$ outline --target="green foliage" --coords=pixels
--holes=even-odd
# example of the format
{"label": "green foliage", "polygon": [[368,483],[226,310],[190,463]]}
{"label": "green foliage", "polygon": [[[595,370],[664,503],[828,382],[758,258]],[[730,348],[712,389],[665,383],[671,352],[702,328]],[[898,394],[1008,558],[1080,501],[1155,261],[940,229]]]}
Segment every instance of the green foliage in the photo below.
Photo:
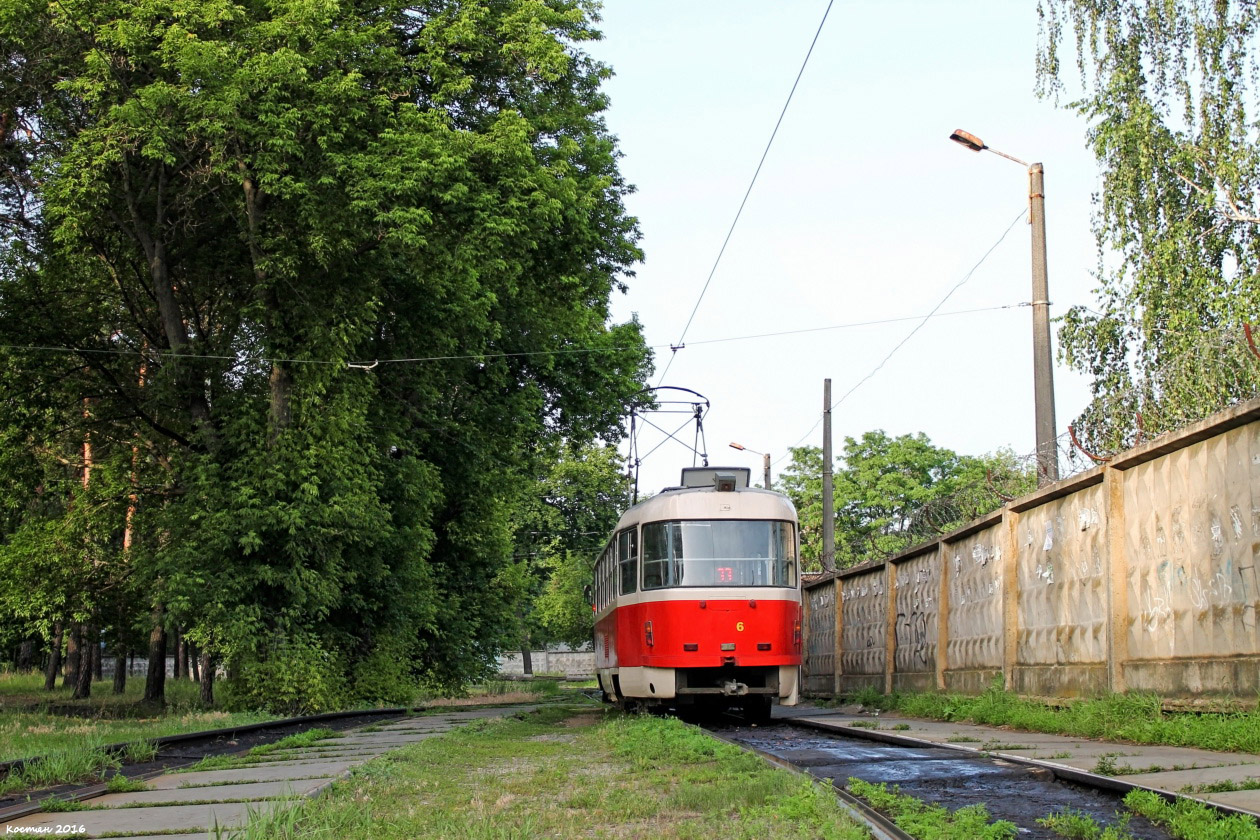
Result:
{"label": "green foliage", "polygon": [[920,840],[1000,840],[1017,836],[1018,829],[1012,822],[1001,820],[990,823],[987,808],[981,804],[967,806],[952,812],[943,807],[926,803],[914,797],[901,794],[898,786],[889,787],[884,784],[872,784],[851,776],[846,783],[849,791],[892,817],[896,825]]}
{"label": "green foliage", "polygon": [[708,761],[718,757],[727,758],[742,753],[738,748],[715,739],[697,727],[664,718],[644,717],[626,717],[608,723],[608,735],[612,742],[615,754],[638,765],[654,767],[675,763],[694,763]]}
{"label": "green foliage", "polygon": [[594,561],[621,515],[631,504],[630,488],[624,472],[624,461],[613,446],[594,444],[575,448],[564,447],[520,505],[516,518],[517,556],[523,559],[524,586],[533,601],[523,623],[533,645],[563,642],[575,647],[590,642],[593,630],[593,614],[582,590],[590,583]]}
{"label": "green foliage", "polygon": [[1036,820],[1038,824],[1049,829],[1059,836],[1072,840],[1133,840],[1133,836],[1127,826],[1132,815],[1126,814],[1118,815],[1116,824],[1102,826],[1087,814],[1069,809],[1066,809]]}
{"label": "green foliage", "polygon": [[352,706],[373,706],[406,705],[416,696],[418,686],[416,678],[407,660],[406,649],[396,642],[380,645],[370,654],[352,665],[348,693]]}
{"label": "green foliage", "polygon": [[1257,113],[1257,35],[1260,31],[1260,11],[1253,3],[1216,3],[1205,0],[1155,0],[1107,4],[1078,0],[1040,0],[1041,38],[1037,71],[1043,94],[1058,96],[1064,89],[1060,51],[1074,41],[1083,94],[1068,106],[1089,120],[1087,138],[1103,172],[1094,223],[1099,249],[1097,302],[1073,307],[1061,318],[1060,351],[1069,364],[1092,378],[1093,401],[1074,424],[1086,447],[1105,454],[1133,444],[1142,435],[1164,432],[1260,393],[1260,366],[1245,345],[1243,323],[1260,321],[1260,209],[1254,204],[1260,182],[1260,147],[1254,129]]}
{"label": "green foliage", "polygon": [[[230,693],[238,705],[315,708],[353,698],[374,702],[398,697],[412,681],[452,687],[487,671],[499,650],[519,639],[522,609],[536,594],[513,562],[516,502],[560,445],[618,438],[620,417],[651,369],[639,324],[610,324],[609,300],[640,255],[599,87],[611,72],[581,50],[594,37],[591,9],[576,0],[508,0],[486,4],[275,4],[141,0],[68,5],[11,0],[0,5],[0,115],[0,243],[0,389],[16,398],[0,403],[0,576],[20,584],[0,594],[0,618],[45,634],[56,619],[95,620],[116,640],[137,645],[155,616],[240,676]],[[301,640],[295,661],[283,664],[268,646],[273,638]]]}
{"label": "green foliage", "polygon": [[[763,804],[745,806],[740,809],[741,817],[750,821],[765,822],[776,828],[774,832],[763,836],[779,836],[788,828],[809,827],[818,840],[865,840],[869,835],[865,828],[849,821],[837,819],[837,804],[835,795],[829,786],[810,780],[801,780],[793,792],[781,797],[773,797]],[[753,836],[750,832],[742,836]]]}
{"label": "green foliage", "polygon": [[146,763],[154,760],[157,756],[159,751],[157,746],[152,741],[144,740],[128,742],[122,752],[121,758],[124,763],[133,764]]}
{"label": "green foliage", "polygon": [[323,648],[315,639],[298,637],[275,645],[265,658],[247,662],[242,666],[240,676],[229,684],[229,706],[241,709],[256,709],[284,715],[310,714],[339,708],[346,702],[346,690],[341,663],[336,656]]}
{"label": "green foliage", "polygon": [[1125,806],[1136,813],[1168,829],[1171,834],[1179,840],[1259,840],[1260,828],[1253,817],[1242,815],[1224,816],[1210,807],[1194,800],[1181,798],[1174,803],[1169,803],[1158,795],[1149,791],[1133,790],[1124,797]]}
{"label": "green foliage", "polygon": [[[835,512],[836,567],[842,568],[889,556],[921,542],[935,538],[1001,506],[1004,498],[1020,495],[1035,488],[1035,474],[1006,450],[982,457],[961,456],[945,448],[935,447],[923,433],[892,438],[880,430],[865,433],[860,440],[848,437],[833,473],[833,496]],[[822,558],[821,450],[815,447],[793,448],[791,465],[782,474],[781,485],[797,507],[802,533],[802,554],[809,568],[820,569]]]}
{"label": "green foliage", "polygon": [[53,752],[29,762],[16,772],[10,772],[0,780],[0,795],[23,790],[37,790],[71,782],[78,782],[96,778],[121,767],[118,759],[98,746],[94,745],[84,748]]}
{"label": "green foliage", "polygon": [[116,773],[110,777],[106,785],[107,791],[111,793],[120,793],[142,791],[151,789],[149,784],[142,780],[129,778],[120,773]]}
{"label": "green foliage", "polygon": [[311,746],[319,741],[341,737],[336,731],[326,728],[316,728],[285,737],[272,743],[256,746],[250,749],[248,756],[263,756],[281,750],[305,747]]}

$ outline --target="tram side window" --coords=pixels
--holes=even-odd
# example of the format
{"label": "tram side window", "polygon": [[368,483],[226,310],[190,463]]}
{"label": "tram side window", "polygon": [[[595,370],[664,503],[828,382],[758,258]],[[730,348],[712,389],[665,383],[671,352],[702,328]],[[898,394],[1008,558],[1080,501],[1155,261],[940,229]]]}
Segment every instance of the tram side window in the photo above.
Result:
{"label": "tram side window", "polygon": [[620,594],[626,594],[635,593],[637,586],[637,566],[638,556],[637,533],[633,528],[618,533],[616,541],[620,572]]}
{"label": "tram side window", "polygon": [[609,553],[606,548],[597,561],[595,573],[595,583],[596,605],[601,610],[609,604],[608,587]]}
{"label": "tram side window", "polygon": [[602,554],[599,566],[599,577],[600,603],[601,609],[607,607],[611,601],[611,570],[612,564],[611,547],[608,547]]}
{"label": "tram side window", "polygon": [[679,585],[681,581],[681,537],[673,523],[654,523],[643,527],[643,586],[645,590]]}

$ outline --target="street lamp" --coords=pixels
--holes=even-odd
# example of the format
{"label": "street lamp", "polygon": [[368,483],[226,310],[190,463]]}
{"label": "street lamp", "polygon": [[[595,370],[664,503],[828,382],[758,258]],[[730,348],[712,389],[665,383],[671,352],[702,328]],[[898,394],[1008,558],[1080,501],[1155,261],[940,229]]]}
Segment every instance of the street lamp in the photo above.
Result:
{"label": "street lamp", "polygon": [[1044,169],[1041,163],[1029,163],[987,146],[979,137],[958,128],[949,138],[974,152],[987,151],[1027,167],[1029,176],[1029,208],[1032,239],[1032,292],[1035,413],[1039,486],[1059,479],[1050,331],[1044,202]]}
{"label": "street lamp", "polygon": [[737,443],[732,442],[728,445],[735,450],[746,451],[755,454],[762,455],[763,459],[764,477],[764,486],[766,490],[771,490],[771,472],[770,465],[771,459],[769,454],[756,451]]}

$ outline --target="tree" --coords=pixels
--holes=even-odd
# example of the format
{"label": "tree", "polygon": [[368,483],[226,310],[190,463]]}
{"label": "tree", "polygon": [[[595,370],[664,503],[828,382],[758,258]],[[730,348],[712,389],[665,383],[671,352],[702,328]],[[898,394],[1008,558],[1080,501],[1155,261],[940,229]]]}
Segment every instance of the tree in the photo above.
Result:
{"label": "tree", "polygon": [[619,519],[631,503],[631,491],[623,459],[613,447],[596,443],[581,447],[564,449],[532,490],[532,496],[522,505],[517,534],[518,555],[529,563],[532,581],[526,624],[535,643],[563,642],[576,647],[591,641],[594,616],[582,591],[591,583],[593,564]]}
{"label": "tree", "polygon": [[[1001,506],[1003,500],[1032,490],[1035,486],[1035,472],[1006,451],[980,457],[960,456],[948,449],[934,446],[923,433],[892,438],[879,429],[857,438],[848,437],[833,473],[837,568],[887,557],[948,532]],[[782,486],[797,507],[802,529],[802,554],[806,568],[821,569],[821,484],[822,456],[818,447],[792,449],[793,462],[782,475]]]}
{"label": "tree", "polygon": [[[638,257],[636,221],[625,213],[615,145],[602,120],[604,69],[579,49],[596,35],[585,4],[574,0],[318,4],[156,0],[92,3],[9,0],[0,9],[0,113],[4,119],[0,206],[9,248],[0,269],[0,329],[12,346],[3,371],[7,421],[40,445],[51,426],[90,434],[115,455],[132,542],[127,572],[139,588],[132,618],[151,625],[156,652],[165,628],[180,625],[205,654],[263,681],[282,658],[340,668],[347,690],[369,700],[394,690],[371,678],[372,663],[405,662],[398,679],[453,683],[484,670],[513,633],[518,594],[497,584],[512,564],[511,501],[558,440],[616,439],[619,419],[651,368],[638,323],[609,325],[608,301]],[[120,532],[125,517],[116,509],[97,527]],[[83,398],[93,399],[92,417],[81,419]]]}
{"label": "tree", "polygon": [[1090,121],[1087,137],[1103,171],[1094,222],[1099,251],[1097,310],[1078,304],[1063,317],[1059,333],[1061,352],[1071,366],[1092,376],[1093,401],[1074,425],[1087,448],[1108,452],[1130,445],[1143,433],[1161,433],[1260,392],[1260,364],[1248,353],[1242,324],[1260,320],[1260,208],[1254,203],[1260,183],[1260,139],[1256,134],[1257,35],[1260,31],[1260,12],[1255,3],[1199,0],[1146,0],[1130,3],[1100,3],[1089,0],[1039,0],[1042,28],[1037,70],[1041,93],[1058,97],[1063,92],[1061,50],[1074,39],[1084,95],[1068,105]]}

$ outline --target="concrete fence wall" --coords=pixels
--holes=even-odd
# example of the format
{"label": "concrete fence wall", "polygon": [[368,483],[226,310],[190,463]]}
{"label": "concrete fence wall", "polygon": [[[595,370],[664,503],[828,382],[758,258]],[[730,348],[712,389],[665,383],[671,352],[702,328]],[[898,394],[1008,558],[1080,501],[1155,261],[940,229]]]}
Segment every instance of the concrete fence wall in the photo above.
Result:
{"label": "concrete fence wall", "polygon": [[[595,674],[594,653],[590,651],[556,651],[536,650],[531,652],[531,665],[534,674],[561,674],[566,677],[579,678],[592,678]],[[500,675],[517,676],[524,674],[523,661],[520,653],[504,654],[498,658]]]}
{"label": "concrete fence wall", "polygon": [[1096,696],[1111,691],[1142,690],[1177,699],[1260,693],[1260,637],[1256,622],[1260,596],[1256,570],[1260,555],[1260,400],[1255,400],[1116,456],[1106,464],[1044,488],[935,541],[883,561],[844,570],[806,584],[805,689],[825,696],[870,687],[883,691],[936,689],[977,694],[999,676],[1008,689],[1027,695],[1050,697]]}

